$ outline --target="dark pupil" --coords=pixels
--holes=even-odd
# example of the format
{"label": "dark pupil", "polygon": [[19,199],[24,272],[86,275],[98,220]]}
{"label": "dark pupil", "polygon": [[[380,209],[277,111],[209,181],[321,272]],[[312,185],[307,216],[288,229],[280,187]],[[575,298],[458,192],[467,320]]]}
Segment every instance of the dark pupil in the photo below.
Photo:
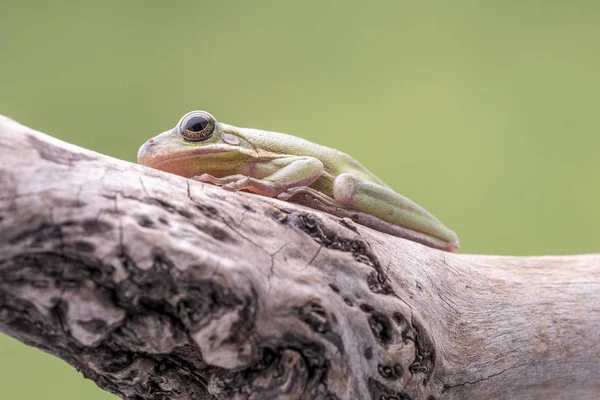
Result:
{"label": "dark pupil", "polygon": [[190,131],[195,132],[201,132],[208,124],[208,122],[203,118],[198,122],[194,123],[189,129]]}

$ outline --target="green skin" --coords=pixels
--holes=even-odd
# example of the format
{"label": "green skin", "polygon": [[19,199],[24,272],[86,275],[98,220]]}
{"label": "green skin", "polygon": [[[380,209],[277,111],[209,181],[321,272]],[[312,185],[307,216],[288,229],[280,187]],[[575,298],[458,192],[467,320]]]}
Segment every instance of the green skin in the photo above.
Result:
{"label": "green skin", "polygon": [[203,182],[219,185],[228,190],[237,191],[242,190],[308,205],[335,215],[348,218],[377,230],[415,241],[441,250],[454,251],[460,246],[457,235],[446,227],[436,218],[420,206],[394,191],[352,157],[337,150],[322,146],[291,135],[254,129],[240,128],[218,122],[209,114],[203,111],[192,111],[184,116],[174,128],[147,141],[139,150],[138,162],[143,165]]}

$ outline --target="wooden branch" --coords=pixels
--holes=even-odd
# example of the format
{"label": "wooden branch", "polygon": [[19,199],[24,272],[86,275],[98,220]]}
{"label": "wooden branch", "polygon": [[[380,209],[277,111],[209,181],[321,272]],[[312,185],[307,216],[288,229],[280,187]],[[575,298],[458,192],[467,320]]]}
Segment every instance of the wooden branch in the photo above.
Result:
{"label": "wooden branch", "polygon": [[66,360],[107,391],[129,399],[480,399],[597,399],[600,394],[600,255],[558,257],[491,257],[449,254],[380,233],[301,206],[243,193],[232,193],[75,147],[0,117],[0,331]]}

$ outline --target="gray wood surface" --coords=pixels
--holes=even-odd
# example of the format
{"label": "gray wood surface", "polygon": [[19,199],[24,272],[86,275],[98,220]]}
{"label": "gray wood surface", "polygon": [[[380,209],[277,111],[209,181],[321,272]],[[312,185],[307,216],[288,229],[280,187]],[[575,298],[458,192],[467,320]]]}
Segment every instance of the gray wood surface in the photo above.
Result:
{"label": "gray wood surface", "polygon": [[67,361],[104,389],[126,399],[441,399],[600,399],[600,255],[555,257],[496,257],[445,253],[388,235],[301,206],[244,193],[234,193],[104,156],[60,141],[0,116],[0,331]]}

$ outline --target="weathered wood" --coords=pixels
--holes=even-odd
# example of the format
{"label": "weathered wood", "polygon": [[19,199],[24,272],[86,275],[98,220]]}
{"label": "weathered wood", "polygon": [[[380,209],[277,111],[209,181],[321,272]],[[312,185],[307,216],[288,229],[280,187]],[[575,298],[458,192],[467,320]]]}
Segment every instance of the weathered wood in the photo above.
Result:
{"label": "weathered wood", "polygon": [[600,395],[600,255],[557,257],[498,257],[449,254],[396,238],[300,206],[248,194],[229,192],[84,150],[0,117],[0,331],[66,360],[107,391],[131,399],[444,399],[597,399]]}

